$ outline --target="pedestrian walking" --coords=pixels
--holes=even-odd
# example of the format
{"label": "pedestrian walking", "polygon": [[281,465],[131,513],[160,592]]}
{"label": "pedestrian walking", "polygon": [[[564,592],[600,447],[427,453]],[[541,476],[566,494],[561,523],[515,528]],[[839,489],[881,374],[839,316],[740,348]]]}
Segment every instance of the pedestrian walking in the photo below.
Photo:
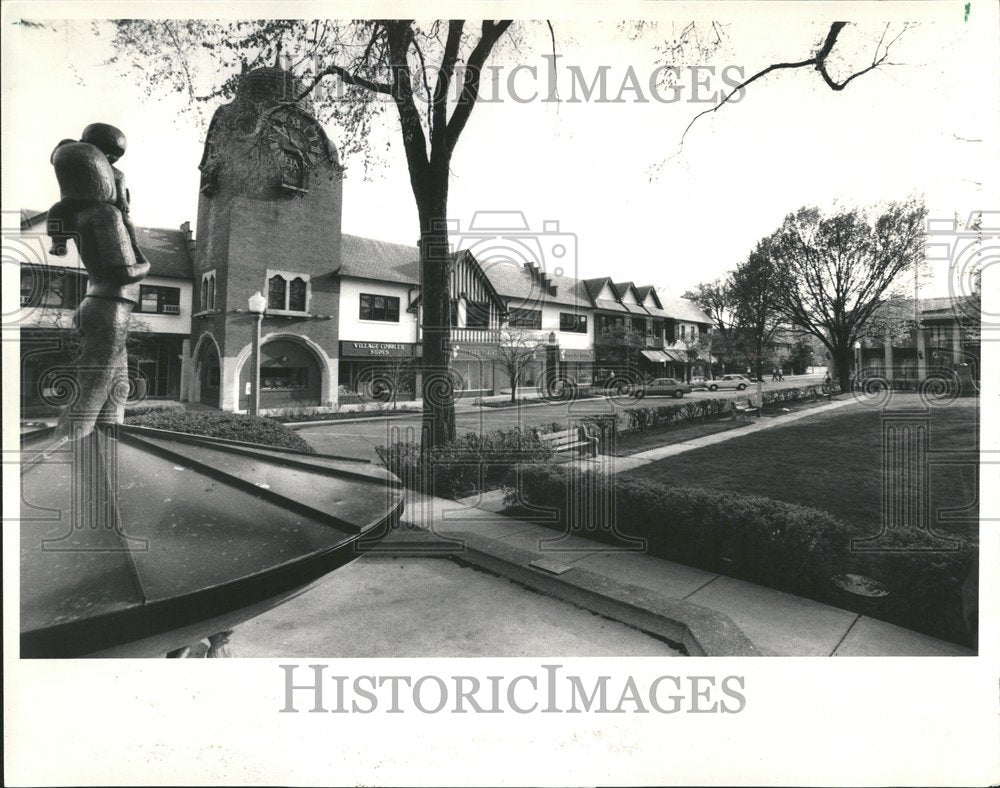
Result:
{"label": "pedestrian walking", "polygon": [[772,376],[771,381],[773,382],[778,380],[778,369],[773,367],[772,372]]}
{"label": "pedestrian walking", "polygon": [[778,381],[784,381],[783,370],[779,367],[777,370]]}

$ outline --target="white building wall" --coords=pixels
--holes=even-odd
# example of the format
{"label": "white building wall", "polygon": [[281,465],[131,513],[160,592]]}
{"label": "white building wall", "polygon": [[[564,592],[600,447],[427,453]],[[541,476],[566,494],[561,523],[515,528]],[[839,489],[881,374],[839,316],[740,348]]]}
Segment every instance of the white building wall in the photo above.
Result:
{"label": "white building wall", "polygon": [[[591,310],[587,310],[568,305],[545,303],[540,306],[538,301],[510,299],[507,304],[509,309],[523,308],[528,309],[542,309],[542,329],[537,332],[539,343],[547,343],[549,334],[553,332],[560,347],[576,349],[587,349],[593,347],[594,327],[595,318]],[[587,332],[583,333],[560,331],[560,316],[562,312],[587,315]]]}
{"label": "white building wall", "polygon": [[140,312],[138,308],[132,311],[134,319],[143,323],[147,326],[146,330],[155,333],[166,333],[191,335],[191,325],[193,287],[191,281],[172,278],[154,276],[150,275],[142,280],[141,285],[172,287],[180,289],[180,310],[178,314],[163,314]]}
{"label": "white building wall", "polygon": [[[339,305],[339,336],[341,340],[411,343],[417,342],[417,315],[408,311],[411,291],[416,295],[418,291],[415,287],[403,284],[351,278],[344,277],[341,281]],[[360,297],[362,293],[395,297],[400,299],[399,323],[360,319]]]}

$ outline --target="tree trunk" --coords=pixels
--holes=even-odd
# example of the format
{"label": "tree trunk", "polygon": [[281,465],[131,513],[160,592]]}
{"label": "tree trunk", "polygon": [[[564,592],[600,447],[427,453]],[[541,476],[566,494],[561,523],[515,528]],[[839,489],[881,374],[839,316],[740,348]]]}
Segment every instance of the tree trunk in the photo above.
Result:
{"label": "tree trunk", "polygon": [[836,368],[837,377],[843,392],[848,392],[851,387],[852,366],[853,358],[853,351],[849,344],[838,344],[834,349],[833,357]]}
{"label": "tree trunk", "polygon": [[454,384],[450,371],[451,354],[450,335],[450,303],[449,280],[451,258],[449,253],[445,206],[441,203],[422,224],[420,255],[423,311],[422,319],[423,371],[422,389],[423,405],[423,448],[428,449],[453,441],[455,437]]}
{"label": "tree trunk", "polygon": [[512,374],[511,379],[511,402],[512,404],[516,403],[516,396],[517,376]]}

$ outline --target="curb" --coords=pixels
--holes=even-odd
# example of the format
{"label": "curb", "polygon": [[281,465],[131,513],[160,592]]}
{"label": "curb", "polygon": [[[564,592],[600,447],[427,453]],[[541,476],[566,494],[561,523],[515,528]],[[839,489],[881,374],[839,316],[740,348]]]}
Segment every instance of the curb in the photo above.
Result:
{"label": "curb", "polygon": [[579,567],[570,567],[556,576],[537,566],[539,555],[494,539],[466,532],[455,532],[446,537],[422,530],[388,534],[373,552],[390,555],[451,558],[520,584],[532,590],[572,604],[683,647],[689,656],[732,657],[763,656],[761,652],[727,615],[686,601],[669,598],[655,592]]}

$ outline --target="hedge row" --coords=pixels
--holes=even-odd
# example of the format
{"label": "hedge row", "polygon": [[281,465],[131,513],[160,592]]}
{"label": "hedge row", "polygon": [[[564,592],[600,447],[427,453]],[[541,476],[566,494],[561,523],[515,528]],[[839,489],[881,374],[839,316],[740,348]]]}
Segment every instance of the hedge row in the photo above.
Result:
{"label": "hedge row", "polygon": [[676,487],[646,480],[606,476],[595,470],[582,471],[564,466],[526,465],[519,467],[517,481],[508,488],[507,503],[557,508],[560,516],[552,526],[608,543],[621,543],[622,537],[640,537],[647,541],[646,551],[657,556],[769,584],[778,578],[800,585],[809,585],[814,578],[844,571],[837,559],[849,541],[848,526],[824,511],[761,497],[707,489]]}
{"label": "hedge row", "polygon": [[[702,398],[650,407],[631,407],[624,410],[625,419],[618,418],[614,419],[618,431],[636,433],[668,425],[698,421],[711,417],[725,416],[732,413],[734,404],[737,399],[746,399],[748,395],[737,397],[715,398]],[[765,408],[783,403],[799,401],[811,401],[826,395],[823,387],[816,385],[803,386],[762,392],[762,403]]]}
{"label": "hedge row", "polygon": [[221,411],[204,411],[190,412],[170,410],[147,413],[126,417],[127,424],[260,444],[309,452],[314,451],[310,445],[295,432],[269,418]]}
{"label": "hedge row", "polygon": [[181,402],[174,400],[141,400],[134,402],[127,402],[125,406],[125,417],[138,416],[150,413],[163,412],[179,412],[184,411],[185,407]]}
{"label": "hedge row", "polygon": [[[628,537],[645,539],[648,554],[794,593],[970,646],[975,644],[975,629],[965,625],[971,608],[961,589],[976,573],[978,550],[974,544],[960,540],[958,550],[903,550],[896,552],[852,552],[851,539],[872,535],[861,533],[824,511],[762,497],[709,489],[675,487],[647,480],[612,477],[565,466],[523,465],[507,489],[507,505],[551,508],[559,511],[554,523],[539,516],[538,524],[621,546]],[[890,589],[887,597],[869,598],[852,595],[833,585],[833,575],[852,573],[873,577]]]}
{"label": "hedge row", "polygon": [[385,446],[376,446],[376,453],[384,466],[399,477],[407,487],[445,497],[458,497],[500,487],[506,482],[513,468],[520,463],[532,463],[550,461],[553,454],[551,448],[540,440],[534,430],[511,429],[465,434],[452,443],[423,452],[419,443],[399,442]]}

